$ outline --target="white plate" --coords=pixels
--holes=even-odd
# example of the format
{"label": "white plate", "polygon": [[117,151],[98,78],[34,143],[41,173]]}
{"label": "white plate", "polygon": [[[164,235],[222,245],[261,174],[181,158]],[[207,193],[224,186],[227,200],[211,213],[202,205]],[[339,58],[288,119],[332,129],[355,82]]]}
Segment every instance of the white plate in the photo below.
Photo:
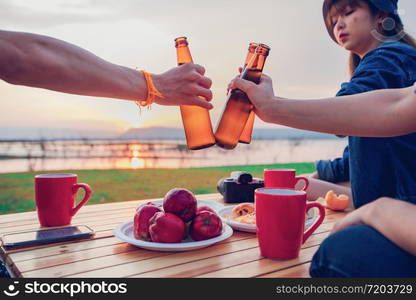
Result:
{"label": "white plate", "polygon": [[[197,200],[197,205],[198,207],[203,206],[207,206],[213,209],[217,213],[224,208],[224,205],[220,203],[214,201],[202,200]],[[160,207],[164,206],[163,205],[163,200],[155,200],[153,201],[147,201],[147,202],[151,202],[155,204]],[[139,206],[146,202],[144,202],[137,205]]]}
{"label": "white plate", "polygon": [[[237,205],[233,205],[231,206],[227,206],[222,209],[218,212],[219,215],[223,221],[234,229],[236,230],[248,232],[252,233],[256,233],[256,225],[254,224],[246,224],[235,221],[226,217],[231,215],[231,210]],[[316,212],[315,209],[310,209],[308,212],[308,217],[306,221],[305,222],[305,228],[309,227],[313,222],[315,219]]]}
{"label": "white plate", "polygon": [[233,233],[233,229],[228,225],[223,223],[223,230],[221,235],[211,239],[200,241],[194,241],[189,237],[185,239],[180,243],[161,243],[151,242],[140,240],[134,238],[133,229],[133,221],[128,221],[117,226],[113,231],[115,236],[121,240],[128,243],[148,250],[163,251],[186,251],[198,249],[206,247],[214,244],[224,240],[230,237]]}

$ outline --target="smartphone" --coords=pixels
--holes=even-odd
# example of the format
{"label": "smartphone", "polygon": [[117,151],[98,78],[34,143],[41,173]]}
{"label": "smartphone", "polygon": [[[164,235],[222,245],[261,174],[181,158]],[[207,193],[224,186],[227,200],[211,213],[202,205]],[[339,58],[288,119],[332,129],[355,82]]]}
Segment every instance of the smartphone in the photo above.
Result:
{"label": "smartphone", "polygon": [[47,229],[42,229],[34,231],[25,232],[21,232],[6,234],[0,237],[3,247],[7,248],[37,245],[58,242],[91,237],[95,233],[92,229],[87,226],[83,225],[79,225],[77,226],[72,226],[55,228]]}

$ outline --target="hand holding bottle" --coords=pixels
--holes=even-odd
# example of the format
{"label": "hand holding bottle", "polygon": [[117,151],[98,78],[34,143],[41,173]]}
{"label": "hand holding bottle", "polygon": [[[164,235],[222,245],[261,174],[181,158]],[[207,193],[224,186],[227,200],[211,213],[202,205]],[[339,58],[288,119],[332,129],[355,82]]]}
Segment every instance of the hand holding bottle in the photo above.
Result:
{"label": "hand holding bottle", "polygon": [[[212,103],[207,102],[212,100],[212,91],[210,90],[212,83],[211,79],[205,76],[205,68],[197,64],[191,63],[187,63],[177,67],[173,68],[161,74],[155,75],[152,77],[157,90],[161,92],[164,97],[162,98],[156,97],[155,102],[162,105],[184,105],[199,106],[208,109],[213,109]],[[199,98],[201,95],[204,99]]]}
{"label": "hand holding bottle", "polygon": [[[226,149],[233,149],[240,141],[243,142],[249,143],[251,139],[250,134],[252,130],[252,125],[254,122],[254,116],[252,113],[253,107],[246,93],[238,89],[231,91],[228,97],[221,117],[218,123],[215,133],[216,144],[220,147]],[[253,54],[249,53],[248,56],[248,61],[240,77],[253,82],[251,83],[255,84],[259,83],[266,59],[271,48],[264,44],[258,44]],[[247,126],[247,122],[250,121],[248,128]],[[245,138],[241,139],[242,133]]]}
{"label": "hand holding bottle", "polygon": [[243,79],[238,76],[233,79],[229,85],[229,89],[233,89],[237,88],[243,91],[247,94],[250,101],[254,106],[254,109],[259,118],[268,123],[270,118],[269,114],[271,111],[271,106],[278,103],[277,99],[274,94],[272,80],[268,75],[262,74],[259,84],[256,84],[250,81]]}

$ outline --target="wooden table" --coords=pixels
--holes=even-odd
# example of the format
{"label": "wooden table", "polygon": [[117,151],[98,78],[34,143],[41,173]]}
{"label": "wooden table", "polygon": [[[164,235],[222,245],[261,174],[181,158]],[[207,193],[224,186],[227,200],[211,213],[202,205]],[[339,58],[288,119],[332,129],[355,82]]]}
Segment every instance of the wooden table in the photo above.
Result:
{"label": "wooden table", "polygon": [[[265,259],[260,256],[257,239],[255,234],[236,231],[230,238],[217,244],[198,250],[183,252],[158,252],[141,249],[121,241],[113,236],[112,229],[122,222],[132,219],[137,205],[141,202],[150,200],[142,200],[84,206],[73,220],[72,224],[84,224],[95,230],[96,234],[93,239],[68,242],[46,245],[15,250],[6,250],[1,248],[0,255],[14,277],[155,277],[308,277],[308,271],[311,259],[320,244],[327,236],[335,221],[343,217],[346,213],[337,213],[327,209],[327,215],[324,222],[307,241],[302,247],[299,258],[283,261]],[[0,215],[0,235],[11,232],[19,231],[36,230],[39,226],[36,211],[18,214]],[[198,199],[222,202],[222,197],[218,194],[197,195]]]}

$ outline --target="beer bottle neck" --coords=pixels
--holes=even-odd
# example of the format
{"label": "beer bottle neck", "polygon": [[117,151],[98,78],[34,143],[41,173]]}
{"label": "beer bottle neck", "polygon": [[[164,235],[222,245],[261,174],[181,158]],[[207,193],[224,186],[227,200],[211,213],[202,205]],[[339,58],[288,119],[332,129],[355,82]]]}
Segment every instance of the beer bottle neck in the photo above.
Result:
{"label": "beer bottle neck", "polygon": [[269,53],[270,49],[267,45],[263,44],[259,44],[256,48],[254,53],[249,61],[247,65],[247,69],[255,70],[261,72],[262,72],[267,57]]}
{"label": "beer bottle neck", "polygon": [[262,55],[258,53],[255,53],[251,55],[251,57],[248,62],[246,68],[249,69],[263,71],[266,59],[267,56]]}
{"label": "beer bottle neck", "polygon": [[258,45],[255,43],[250,43],[248,50],[247,56],[245,60],[244,67],[245,68],[248,64],[255,53],[256,49]]}
{"label": "beer bottle neck", "polygon": [[180,45],[176,47],[177,57],[177,61],[178,65],[183,65],[181,64],[189,63],[193,62],[193,60],[188,46],[184,45]]}
{"label": "beer bottle neck", "polygon": [[244,68],[247,66],[255,53],[253,52],[248,52],[244,65]]}

